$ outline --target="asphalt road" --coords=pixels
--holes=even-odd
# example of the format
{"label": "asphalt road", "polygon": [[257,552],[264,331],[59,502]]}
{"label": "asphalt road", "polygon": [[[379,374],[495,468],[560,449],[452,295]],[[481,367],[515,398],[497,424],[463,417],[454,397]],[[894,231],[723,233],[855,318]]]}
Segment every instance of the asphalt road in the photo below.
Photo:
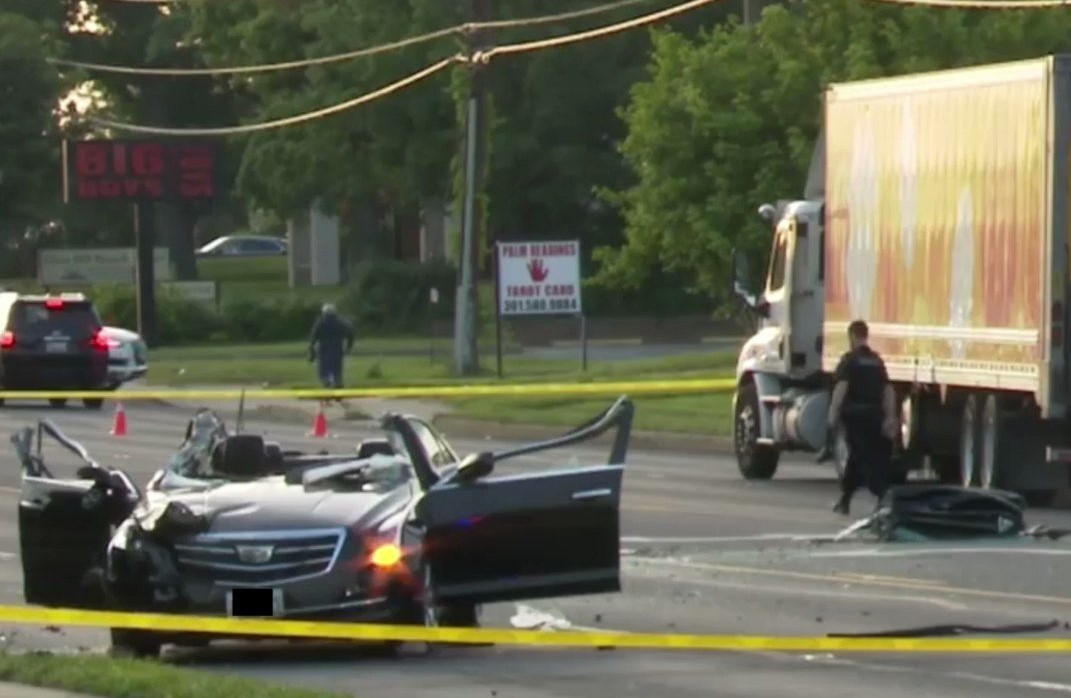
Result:
{"label": "asphalt road", "polygon": [[[624,592],[616,595],[564,599],[485,608],[485,626],[598,628],[629,631],[801,635],[883,631],[948,623],[995,626],[1059,623],[1055,630],[1031,632],[1031,636],[1071,636],[1071,600],[1062,589],[1071,571],[1071,544],[1060,542],[1009,544],[920,544],[814,543],[807,539],[836,533],[848,523],[829,512],[836,486],[828,470],[803,462],[786,466],[772,483],[743,483],[729,460],[719,456],[686,456],[633,452],[626,480],[622,519]],[[761,697],[791,693],[802,696],[931,696],[980,698],[1071,693],[1071,672],[1064,657],[852,654],[838,656],[756,652],[607,651],[513,647],[437,648],[430,652],[418,644],[394,659],[372,658],[347,646],[237,645],[168,653],[168,660],[212,670],[241,673],[303,686],[316,685],[364,696],[545,698],[635,695]],[[0,430],[6,434],[46,413],[105,463],[121,466],[143,480],[179,442],[188,411],[136,403],[127,406],[129,434],[124,440],[109,436],[111,412],[7,408],[0,410]],[[6,458],[0,478],[0,604],[22,603],[16,517],[18,474],[12,458]],[[88,628],[0,627],[4,642],[21,649],[99,650],[105,647],[105,633]],[[255,422],[249,426],[288,443],[306,443],[307,424]],[[528,459],[518,467],[598,462],[605,451],[588,447],[562,452],[562,460]],[[1071,527],[1071,512],[1031,510],[1029,522]],[[331,424],[339,447],[368,433],[368,424]],[[461,452],[497,444],[456,441]],[[873,501],[860,496],[856,511],[863,514]]]}

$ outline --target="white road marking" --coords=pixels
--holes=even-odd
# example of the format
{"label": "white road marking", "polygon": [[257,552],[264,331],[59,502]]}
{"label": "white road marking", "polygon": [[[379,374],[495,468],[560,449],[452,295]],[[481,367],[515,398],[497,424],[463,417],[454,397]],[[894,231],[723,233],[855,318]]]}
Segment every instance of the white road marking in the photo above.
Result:
{"label": "white road marking", "polygon": [[[968,672],[956,672],[930,671],[917,667],[844,659],[828,653],[818,655],[810,654],[801,655],[786,652],[752,651],[743,650],[742,653],[784,660],[822,663],[847,667],[867,671],[877,671],[889,673],[924,673],[934,676],[1021,689],[1029,689],[1064,694],[1071,693],[1071,685],[1053,682],[1030,680],[1009,679]],[[573,629],[591,632],[629,633],[629,631],[608,628],[594,629],[572,625],[565,617],[522,605],[516,605],[517,613],[514,618],[520,616],[529,620],[546,620],[559,627],[553,629]]]}
{"label": "white road marking", "polygon": [[1062,693],[1071,693],[1071,685],[1051,682],[1000,678],[971,672],[937,672],[922,670],[916,667],[883,664],[838,658],[831,655],[806,655],[805,660],[860,669],[898,673],[927,673],[934,676],[950,678],[1021,689],[1025,688],[1043,691]]}
{"label": "white road marking", "polygon": [[[910,602],[935,606],[950,611],[965,611],[971,607],[965,603],[933,597],[868,593],[853,590],[847,588],[827,589],[808,588],[795,585],[765,585],[752,582],[733,582],[726,580],[696,578],[692,579],[679,578],[672,581],[684,585],[688,584],[716,588],[729,589],[773,595],[782,598],[790,596],[804,596],[843,599],[849,598],[879,603],[894,601],[898,603]],[[652,574],[653,578],[664,579],[661,574]],[[850,583],[850,579],[843,580]]]}
{"label": "white road marking", "polygon": [[806,557],[819,558],[832,558],[873,557],[896,558],[930,555],[961,554],[1025,554],[1059,556],[1071,555],[1071,548],[1058,549],[1054,548],[1026,547],[937,547],[898,549],[893,550],[885,549],[865,549],[861,550],[813,552],[808,553]]}
{"label": "white road marking", "polygon": [[814,534],[803,534],[771,533],[740,536],[682,537],[638,536],[621,536],[621,543],[721,543],[782,540],[789,541],[805,542],[817,539],[827,539],[831,537],[830,533]]}

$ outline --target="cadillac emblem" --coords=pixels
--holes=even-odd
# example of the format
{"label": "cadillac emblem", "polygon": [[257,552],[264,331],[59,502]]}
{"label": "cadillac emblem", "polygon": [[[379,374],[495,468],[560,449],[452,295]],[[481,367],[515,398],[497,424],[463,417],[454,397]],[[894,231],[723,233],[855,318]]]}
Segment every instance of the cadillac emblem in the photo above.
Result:
{"label": "cadillac emblem", "polygon": [[244,563],[257,564],[269,562],[272,558],[273,550],[273,546],[269,545],[251,545],[249,546],[236,546],[237,555],[240,561]]}

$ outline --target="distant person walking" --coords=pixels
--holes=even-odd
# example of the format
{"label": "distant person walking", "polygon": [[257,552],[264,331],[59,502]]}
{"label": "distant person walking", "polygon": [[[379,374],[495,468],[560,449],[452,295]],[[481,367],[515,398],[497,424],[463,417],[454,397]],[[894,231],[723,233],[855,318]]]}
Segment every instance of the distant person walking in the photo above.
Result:
{"label": "distant person walking", "polygon": [[321,384],[327,388],[343,388],[343,356],[350,352],[354,343],[354,333],[351,324],[340,316],[333,304],[325,304],[312,329],[310,337],[309,354],[310,362],[318,361],[318,374]]}

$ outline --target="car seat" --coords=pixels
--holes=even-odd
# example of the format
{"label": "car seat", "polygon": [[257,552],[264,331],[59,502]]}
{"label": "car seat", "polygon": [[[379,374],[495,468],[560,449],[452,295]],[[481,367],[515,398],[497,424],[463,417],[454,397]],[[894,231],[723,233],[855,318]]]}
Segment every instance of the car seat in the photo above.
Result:
{"label": "car seat", "polygon": [[261,477],[269,473],[268,457],[263,436],[252,434],[237,434],[228,436],[218,447],[219,457],[213,457],[213,469],[220,474],[238,478],[250,478]]}

